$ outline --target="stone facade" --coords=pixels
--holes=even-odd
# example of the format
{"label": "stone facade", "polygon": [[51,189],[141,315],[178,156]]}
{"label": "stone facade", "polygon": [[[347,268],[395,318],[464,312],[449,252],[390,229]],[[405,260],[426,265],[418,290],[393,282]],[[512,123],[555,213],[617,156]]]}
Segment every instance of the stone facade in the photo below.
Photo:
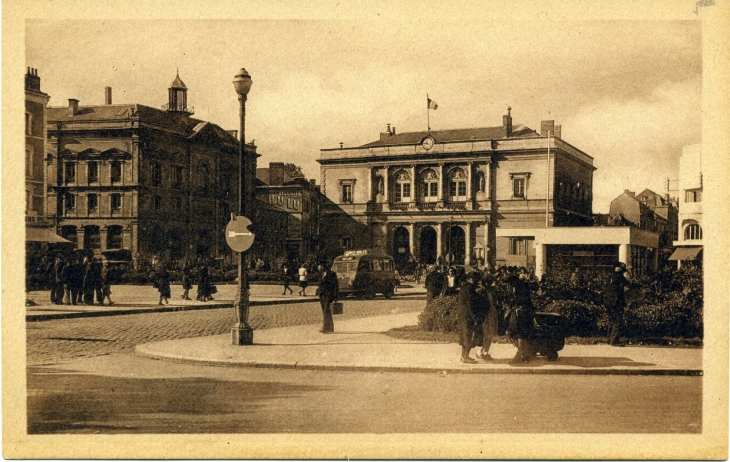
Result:
{"label": "stone facade", "polygon": [[41,81],[36,69],[28,68],[25,80],[25,218],[27,227],[47,228],[52,224],[45,221],[46,197],[45,157],[46,153],[46,109],[50,96],[41,91]]}
{"label": "stone facade", "polygon": [[[214,124],[193,118],[192,109],[187,107],[187,90],[178,76],[169,89],[169,104],[160,109],[138,104],[111,104],[111,89],[107,88],[105,105],[79,106],[79,101],[71,99],[68,107],[52,107],[48,109],[49,158],[46,166],[48,178],[48,217],[58,220],[58,234],[76,243],[77,249],[86,249],[113,259],[157,255],[170,259],[231,258],[231,252],[225,243],[224,230],[232,212],[238,212],[238,169],[240,144],[235,136]],[[250,183],[246,191],[253,191],[257,153],[254,145],[246,145],[246,167]],[[254,202],[252,193],[248,200]]]}
{"label": "stone facade", "polygon": [[533,241],[526,237],[497,238],[496,228],[524,228],[592,225],[592,200],[593,158],[554,135],[561,130],[553,121],[543,121],[540,133],[522,125],[513,126],[510,113],[503,117],[503,125],[495,127],[406,133],[398,134],[389,125],[378,141],[352,148],[322,149],[319,161],[322,193],[326,196],[322,219],[330,229],[322,235],[324,247],[337,254],[348,248],[376,248],[391,254],[401,268],[410,261],[433,263],[440,258],[459,264],[474,265],[483,264],[535,266]]}

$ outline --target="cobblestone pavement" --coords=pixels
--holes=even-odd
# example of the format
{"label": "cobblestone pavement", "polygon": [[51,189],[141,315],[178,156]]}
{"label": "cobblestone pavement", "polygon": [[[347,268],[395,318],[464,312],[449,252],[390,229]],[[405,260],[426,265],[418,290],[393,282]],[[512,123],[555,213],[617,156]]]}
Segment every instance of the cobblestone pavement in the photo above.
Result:
{"label": "cobblestone pavement", "polygon": [[[108,317],[68,319],[26,323],[27,365],[46,365],[69,361],[81,357],[89,357],[119,353],[131,353],[137,344],[165,340],[215,335],[228,333],[235,322],[235,312],[231,309],[218,309],[157,313],[146,313]],[[288,326],[321,323],[322,313],[318,302],[287,305],[254,306],[250,308],[249,323],[255,330]],[[422,310],[425,302],[423,297],[404,297],[391,299],[361,300],[345,300],[344,314],[335,316],[335,326],[338,319],[348,319]]]}

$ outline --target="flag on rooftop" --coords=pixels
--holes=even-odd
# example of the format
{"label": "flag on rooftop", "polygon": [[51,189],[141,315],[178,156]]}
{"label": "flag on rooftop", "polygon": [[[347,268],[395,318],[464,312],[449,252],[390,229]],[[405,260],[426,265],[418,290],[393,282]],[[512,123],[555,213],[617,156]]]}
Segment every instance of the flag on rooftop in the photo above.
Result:
{"label": "flag on rooftop", "polygon": [[427,98],[428,105],[428,109],[431,109],[436,110],[438,107],[437,103],[429,98]]}

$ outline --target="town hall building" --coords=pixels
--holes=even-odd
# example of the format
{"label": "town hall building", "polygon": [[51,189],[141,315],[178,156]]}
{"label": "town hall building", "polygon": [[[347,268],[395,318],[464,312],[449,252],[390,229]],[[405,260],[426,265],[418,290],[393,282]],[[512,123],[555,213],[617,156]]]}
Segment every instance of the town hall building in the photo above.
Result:
{"label": "town hall building", "polygon": [[[501,126],[476,128],[399,133],[389,125],[378,140],[358,147],[322,149],[320,160],[321,190],[328,200],[321,211],[329,229],[321,234],[321,247],[341,251],[351,248],[375,248],[392,255],[400,266],[413,260],[429,264],[440,260],[463,265],[509,265],[535,267],[536,263],[535,233],[520,234],[519,230],[554,227],[588,227],[592,225],[593,158],[562,139],[560,126],[551,121],[542,121],[540,133],[523,125],[513,125],[509,107]],[[513,230],[507,235],[498,235],[497,229]]]}

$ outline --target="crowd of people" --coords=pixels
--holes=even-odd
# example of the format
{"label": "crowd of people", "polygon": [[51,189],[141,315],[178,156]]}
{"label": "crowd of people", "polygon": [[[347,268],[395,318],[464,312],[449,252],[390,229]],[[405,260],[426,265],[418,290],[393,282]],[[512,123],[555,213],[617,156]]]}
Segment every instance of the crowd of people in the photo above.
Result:
{"label": "crowd of people", "polygon": [[109,305],[114,303],[111,299],[111,289],[108,266],[107,262],[96,258],[75,256],[69,257],[58,255],[47,269],[48,277],[51,283],[50,296],[52,304],[59,304],[78,305],[82,304],[91,305],[95,301],[101,305],[108,301]]}
{"label": "crowd of people", "polygon": [[[533,271],[523,267],[501,267],[495,270],[473,270],[466,273],[463,268],[434,265],[427,270],[425,285],[428,303],[439,297],[457,296],[457,314],[461,352],[461,361],[465,363],[476,363],[469,353],[473,348],[480,347],[476,354],[477,358],[487,361],[493,360],[489,354],[490,346],[499,334],[504,333],[518,347],[513,362],[529,362],[535,354],[529,340],[534,335],[536,310],[532,295],[538,293],[544,280],[539,282]],[[627,267],[619,262],[614,268],[605,291],[605,300],[609,327],[606,341],[611,345],[618,345],[619,331],[626,306],[625,289],[638,285],[625,278]]]}

